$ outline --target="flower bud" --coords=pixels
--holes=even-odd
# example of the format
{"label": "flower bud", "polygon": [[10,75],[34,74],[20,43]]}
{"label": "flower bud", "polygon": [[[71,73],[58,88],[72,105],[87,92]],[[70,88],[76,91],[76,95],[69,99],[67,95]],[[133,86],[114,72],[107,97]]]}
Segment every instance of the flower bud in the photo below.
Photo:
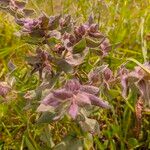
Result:
{"label": "flower bud", "polygon": [[98,31],[98,24],[92,24],[89,29],[89,31],[93,33]]}
{"label": "flower bud", "polygon": [[106,68],[104,72],[104,77],[106,81],[110,81],[108,80],[112,79],[113,75],[112,71],[108,68]]}
{"label": "flower bud", "polygon": [[63,46],[59,43],[60,44],[56,44],[54,50],[56,52],[60,54],[65,50],[65,47]]}

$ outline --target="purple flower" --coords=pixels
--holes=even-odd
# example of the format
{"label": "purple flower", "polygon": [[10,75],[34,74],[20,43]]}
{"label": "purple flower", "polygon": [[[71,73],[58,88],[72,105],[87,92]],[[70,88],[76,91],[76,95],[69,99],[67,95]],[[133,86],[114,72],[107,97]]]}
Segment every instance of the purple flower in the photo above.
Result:
{"label": "purple flower", "polygon": [[45,70],[46,72],[51,73],[51,66],[50,61],[51,63],[50,56],[47,52],[42,50],[38,47],[36,51],[37,53],[35,56],[31,56],[27,58],[28,63],[31,67],[32,65],[33,70],[32,68],[31,74],[32,74],[38,71],[39,73],[40,80],[42,77],[42,73],[45,68]]}
{"label": "purple flower", "polygon": [[34,31],[32,30],[37,30],[39,27],[39,22],[40,24],[39,20],[35,19],[26,18],[22,18],[18,19],[16,17],[16,20],[15,20],[18,25],[23,26],[22,31],[27,33],[31,33]]}
{"label": "purple flower", "polygon": [[53,91],[43,99],[41,103],[47,106],[52,106],[56,108],[60,106],[63,102],[69,102],[69,104],[67,110],[68,114],[74,119],[77,117],[79,110],[80,106],[81,108],[87,105],[93,105],[104,108],[110,108],[110,105],[106,102],[101,99],[97,96],[99,93],[99,88],[98,88],[94,86],[85,85],[81,85],[78,80],[74,79],[71,80],[67,81],[65,85],[62,89],[55,90]]}
{"label": "purple flower", "polygon": [[[120,71],[121,80],[121,84],[123,88],[123,92],[122,93],[123,97],[126,97],[128,93],[128,89],[134,85],[136,86],[139,91],[139,93],[141,97],[145,102],[145,106],[146,105],[150,107],[150,91],[149,93],[150,85],[150,77],[148,73],[143,70],[140,66],[136,66],[133,71],[130,71],[124,68],[123,67]],[[148,62],[144,64],[143,63],[144,67],[145,67],[150,70],[150,63]]]}
{"label": "purple flower", "polygon": [[109,69],[108,65],[103,65],[99,67],[94,70],[92,70],[88,75],[88,79],[89,77],[90,84],[95,85],[102,85],[108,89],[110,89],[110,84],[115,80],[113,75],[113,71],[112,73],[111,69]]}
{"label": "purple flower", "polygon": [[111,49],[111,47],[110,42],[108,38],[103,38],[105,39],[101,41],[103,42],[101,42],[100,47],[102,51],[103,55],[101,56],[105,57]]}
{"label": "purple flower", "polygon": [[8,86],[5,82],[0,82],[0,96],[4,97],[5,98],[8,93],[9,91],[10,93],[11,88],[12,87]]}
{"label": "purple flower", "polygon": [[59,22],[60,27],[63,28],[68,27],[70,25],[71,21],[71,16],[70,15],[66,15],[65,17],[60,19]]}
{"label": "purple flower", "polygon": [[127,96],[128,88],[128,76],[129,70],[128,70],[123,66],[122,65],[118,72],[118,77],[120,78],[122,89],[122,96],[125,98]]}

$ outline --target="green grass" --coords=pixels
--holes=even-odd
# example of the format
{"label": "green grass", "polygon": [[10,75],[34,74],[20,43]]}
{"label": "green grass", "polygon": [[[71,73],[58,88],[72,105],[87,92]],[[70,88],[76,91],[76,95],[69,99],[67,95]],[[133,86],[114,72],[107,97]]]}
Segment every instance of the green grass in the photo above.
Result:
{"label": "green grass", "polygon": [[[18,30],[18,26],[14,23],[13,18],[3,12],[4,13],[0,13],[0,80],[6,80],[6,74],[8,73],[8,69],[7,65],[10,59],[17,65],[17,69],[12,73],[16,78],[17,84],[14,88],[18,93],[12,93],[4,104],[0,98],[0,150],[46,150],[51,149],[54,143],[56,144],[60,142],[66,134],[75,130],[79,135],[80,133],[76,127],[72,128],[72,124],[63,120],[57,123],[51,123],[48,125],[39,125],[35,123],[40,114],[35,111],[38,105],[35,101],[27,101],[23,98],[23,94],[29,90],[35,89],[39,82],[36,76],[30,76],[29,70],[27,65],[25,62],[25,57],[33,51],[34,47],[26,44],[23,41],[16,37],[14,33]],[[130,60],[127,58],[132,58],[131,60],[127,65],[128,68],[133,68],[136,64],[143,63],[150,60],[150,40],[148,36],[150,33],[150,1],[148,0],[143,1],[139,0],[100,0],[102,1],[94,0],[29,0],[29,6],[37,10],[37,14],[42,10],[46,12],[50,15],[57,14],[64,14],[69,13],[75,18],[78,24],[86,20],[90,14],[94,14],[96,20],[99,25],[101,31],[107,35],[113,45],[119,44],[118,48],[114,47],[109,55],[104,59],[115,72],[120,65]],[[147,113],[143,114],[142,123],[142,127],[140,131],[140,136],[137,138],[134,131],[135,125],[135,105],[137,98],[136,93],[130,93],[129,97],[125,101],[120,95],[120,88],[116,86],[109,94],[110,98],[109,101],[114,107],[112,112],[105,111],[102,110],[95,112],[94,116],[99,122],[101,131],[100,136],[94,136],[93,143],[89,141],[89,145],[92,145],[90,149],[95,149],[102,150],[106,149],[115,150],[137,149],[144,150],[150,149],[150,114]],[[28,103],[32,103],[33,109],[27,108]],[[14,79],[11,78],[10,81]]]}

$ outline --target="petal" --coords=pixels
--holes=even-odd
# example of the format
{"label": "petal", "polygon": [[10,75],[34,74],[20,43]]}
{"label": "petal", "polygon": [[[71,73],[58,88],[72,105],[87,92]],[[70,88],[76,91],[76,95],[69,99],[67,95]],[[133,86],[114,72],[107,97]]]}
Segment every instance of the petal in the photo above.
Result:
{"label": "petal", "polygon": [[68,91],[64,89],[59,89],[61,90],[57,90],[53,91],[53,93],[54,97],[64,100],[72,97],[73,96],[72,92]]}
{"label": "petal", "polygon": [[69,91],[76,91],[80,89],[80,83],[77,79],[73,79],[68,81],[67,81],[65,85],[65,89]]}
{"label": "petal", "polygon": [[85,92],[79,92],[75,97],[75,98],[78,103],[78,105],[79,105],[83,106],[87,104],[91,104],[91,102],[89,98]]}
{"label": "petal", "polygon": [[66,39],[62,42],[64,42],[64,47],[69,51],[73,50],[72,49],[72,45],[69,40],[70,39]]}
{"label": "petal", "polygon": [[55,37],[56,39],[60,39],[61,37],[61,33],[56,30],[52,30],[54,31],[51,31],[50,35],[51,37]]}
{"label": "petal", "polygon": [[47,106],[43,104],[40,104],[38,108],[37,107],[37,112],[43,112],[51,110],[53,108],[51,106]]}
{"label": "petal", "polygon": [[107,52],[107,48],[110,46],[110,42],[109,39],[105,38],[105,39],[100,46],[102,50],[102,51]]}
{"label": "petal", "polygon": [[83,63],[85,56],[88,54],[89,50],[87,47],[80,55],[80,53],[76,54],[73,54],[69,51],[66,55],[65,59],[69,64],[73,66],[77,66]]}
{"label": "petal", "polygon": [[69,113],[72,118],[75,119],[78,113],[78,105],[74,102],[73,102],[70,107],[69,109]]}
{"label": "petal", "polygon": [[94,86],[87,85],[83,85],[82,87],[81,85],[81,91],[86,92],[90,94],[97,95],[99,94],[99,88]]}
{"label": "petal", "polygon": [[104,36],[104,35],[98,32],[92,33],[93,32],[89,32],[89,36],[91,37],[98,38],[103,38]]}
{"label": "petal", "polygon": [[106,68],[104,72],[104,77],[106,81],[111,80],[113,78],[113,74],[111,70],[108,68]]}
{"label": "petal", "polygon": [[60,101],[56,101],[55,97],[53,100],[53,102],[52,100],[49,104],[50,106],[57,107],[60,103]]}
{"label": "petal", "polygon": [[107,69],[108,65],[100,65],[102,66],[95,68],[97,69],[94,69],[91,71],[90,72],[88,75],[88,78],[90,82],[96,84],[97,85],[101,84],[103,79],[102,76],[103,72]]}
{"label": "petal", "polygon": [[46,105],[50,105],[51,106],[56,107],[60,104],[60,100],[55,97],[54,97],[52,93],[51,93],[45,97],[42,101],[42,104]]}
{"label": "petal", "polygon": [[91,102],[91,104],[97,106],[108,109],[112,107],[109,105],[107,101],[103,101],[103,100],[93,95],[89,94],[88,95],[88,96]]}
{"label": "petal", "polygon": [[51,100],[52,102],[53,94],[51,93],[49,94],[43,99],[41,103],[47,105],[48,105],[48,104]]}
{"label": "petal", "polygon": [[127,77],[125,76],[124,75],[121,79],[121,84],[123,89],[122,90],[122,96],[125,98],[127,95],[128,87],[127,86],[128,82],[127,81]]}
{"label": "petal", "polygon": [[14,1],[15,4],[18,9],[23,9],[25,7],[26,3],[27,2]]}
{"label": "petal", "polygon": [[132,71],[128,74],[128,75],[131,80],[134,81],[138,81],[138,80],[143,78],[144,77],[140,72]]}
{"label": "petal", "polygon": [[146,82],[143,80],[141,80],[137,83],[139,84],[137,84],[142,96],[146,96]]}
{"label": "petal", "polygon": [[88,76],[90,83],[95,84],[102,82],[101,81],[101,76],[99,72],[95,70],[91,71],[88,75]]}
{"label": "petal", "polygon": [[36,12],[32,9],[23,9],[23,11],[26,17],[30,16]]}
{"label": "petal", "polygon": [[150,82],[149,81],[141,80],[137,83],[137,85],[139,90],[141,94],[143,99],[144,99],[146,106],[147,104],[150,108]]}

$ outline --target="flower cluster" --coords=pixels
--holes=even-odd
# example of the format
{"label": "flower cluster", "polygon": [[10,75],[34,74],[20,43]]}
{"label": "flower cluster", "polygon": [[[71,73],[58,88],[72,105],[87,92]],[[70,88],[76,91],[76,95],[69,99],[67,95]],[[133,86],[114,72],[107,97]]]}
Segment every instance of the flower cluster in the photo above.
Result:
{"label": "flower cluster", "polygon": [[34,10],[30,9],[28,9],[24,6],[26,6],[26,2],[17,0],[0,0],[0,8],[5,10],[9,12],[10,14],[14,16],[18,15],[19,17],[28,16],[29,16],[34,13]]}
{"label": "flower cluster", "polygon": [[[26,9],[26,2],[23,2],[15,0],[9,0],[5,1],[1,0],[0,3],[3,7],[15,17],[15,21],[20,27],[20,32],[21,38],[25,40],[28,44],[34,44],[36,47],[36,55],[27,57],[28,64],[32,67],[31,73],[39,72],[40,79],[42,76],[43,69],[44,70],[58,74],[62,72],[68,73],[68,70],[72,70],[76,73],[75,67],[83,63],[86,56],[90,52],[99,56],[99,57],[103,57],[107,55],[111,47],[109,40],[104,34],[100,32],[98,24],[94,23],[94,20],[92,16],[90,16],[88,21],[82,24],[78,24],[72,19],[70,15],[64,15],[63,17],[60,15],[53,16],[49,16],[43,12],[37,17],[32,17],[31,15],[33,10]],[[80,111],[80,109],[88,105],[93,105],[98,106],[104,108],[110,108],[109,104],[98,97],[99,93],[99,85],[93,86],[91,84],[87,85],[82,85],[76,78],[71,80],[67,81],[65,85],[62,89],[54,90],[47,95],[41,103],[41,105],[50,106],[57,108],[67,103],[67,108],[65,108],[72,118],[75,119]],[[112,78],[112,73],[110,69],[106,67],[104,72],[100,79],[104,85],[109,88],[109,83]],[[98,76],[102,73],[97,72],[93,72]],[[91,83],[93,79],[93,77],[90,77]]]}
{"label": "flower cluster", "polygon": [[[81,85],[79,81],[77,79],[73,79],[68,81],[67,81],[65,85],[62,89],[54,90],[43,99],[41,103],[42,105],[55,107],[56,108],[60,106],[63,103],[67,101],[68,103],[67,111],[70,116],[74,119],[76,118],[79,112],[79,108],[85,107],[87,105],[93,105],[104,108],[110,108],[110,104],[109,106],[108,102],[104,101],[100,98],[98,96],[99,92],[99,88],[95,87],[96,86],[85,85]],[[39,111],[40,109],[41,105],[40,107],[39,105]],[[46,110],[42,110],[40,111],[44,111]]]}
{"label": "flower cluster", "polygon": [[[35,46],[35,55],[29,56],[27,58],[28,65],[32,66],[31,74],[38,72],[41,80],[42,81],[39,89],[43,91],[44,90],[43,85],[47,85],[45,86],[48,87],[57,80],[56,77],[65,77],[63,73],[70,73],[70,69],[72,72],[73,70],[72,79],[78,71],[77,69],[79,65],[83,64],[85,59],[87,55],[92,54],[102,58],[108,55],[108,53],[111,49],[110,41],[104,34],[99,31],[99,26],[94,21],[93,17],[91,15],[86,23],[79,24],[73,20],[70,15],[63,15],[49,16],[43,12],[37,17],[33,17],[34,10],[26,8],[26,2],[22,1],[14,0],[0,0],[0,7],[10,13],[15,18],[15,22],[20,26],[20,38],[26,41],[26,43],[31,44]],[[106,66],[103,71],[93,70],[93,75],[89,75],[90,84],[84,85],[80,84],[79,79],[74,79],[67,81],[63,88],[51,91],[42,101],[40,106],[39,106],[38,110],[46,111],[45,107],[50,106],[57,110],[62,108],[62,111],[59,111],[57,118],[59,118],[62,116],[62,112],[66,112],[74,119],[76,119],[81,110],[87,106],[93,105],[104,108],[110,108],[110,106],[107,102],[102,100],[99,96],[99,87],[104,85],[109,90],[109,85],[113,79],[113,74],[111,70]],[[52,75],[43,77],[41,72],[45,71]],[[27,93],[23,98],[31,99],[30,95],[32,92]],[[100,84],[94,84],[95,77],[98,77]],[[43,109],[43,105],[45,106]]]}
{"label": "flower cluster", "polygon": [[11,13],[15,18],[16,23],[21,27],[20,31],[22,39],[26,40],[27,43],[36,45],[40,46],[47,45],[51,50],[52,51],[57,54],[58,57],[62,57],[63,54],[65,59],[69,64],[75,66],[79,65],[84,61],[84,57],[88,54],[89,50],[94,53],[98,54],[98,55],[103,57],[107,55],[111,47],[109,40],[106,36],[99,31],[99,29],[98,24],[94,23],[94,19],[90,16],[90,20],[85,23],[79,25],[73,21],[73,20],[70,15],[64,15],[63,17],[60,15],[52,16],[48,16],[46,13],[42,12],[40,16],[36,17],[31,17],[31,14],[35,11],[26,8],[26,2],[19,1],[15,0],[0,0],[1,8],[2,8]]}
{"label": "flower cluster", "polygon": [[[53,120],[61,119],[66,114],[78,122],[84,129],[88,128],[91,133],[97,131],[93,128],[97,126],[99,129],[99,123],[90,116],[85,113],[85,110],[89,110],[90,107],[95,108],[95,106],[108,109],[112,108],[107,101],[103,101],[99,95],[106,98],[111,96],[112,100],[116,96],[114,92],[119,93],[118,90],[112,90],[112,85],[120,80],[122,87],[122,97],[126,98],[130,91],[137,89],[136,90],[138,98],[136,109],[137,118],[141,119],[141,114],[143,106],[142,100],[144,100],[146,106],[150,107],[150,94],[149,90],[150,86],[150,76],[143,68],[150,70],[150,62],[137,66],[131,71],[122,66],[117,75],[117,77],[105,62],[103,58],[107,56],[112,48],[112,46],[107,36],[100,32],[98,24],[94,22],[94,18],[90,16],[88,22],[81,23],[75,22],[70,15],[64,15],[48,16],[44,11],[38,16],[34,15],[34,10],[26,8],[26,2],[18,0],[0,0],[0,8],[8,12],[14,16],[16,22],[19,27],[20,39],[24,40],[27,44],[31,45],[35,50],[33,55],[28,56],[26,60],[31,67],[31,74],[38,72],[41,80],[38,83],[35,90],[28,91],[24,96],[24,98],[30,101],[28,106],[32,105],[31,100],[37,98],[38,100],[44,95],[45,89],[50,89],[50,91],[46,97],[41,101],[37,110],[39,111],[51,113],[50,119]],[[11,89],[10,87],[4,84],[0,83],[0,96],[5,97]],[[9,66],[11,71],[15,70],[13,65],[10,60]],[[58,87],[68,78],[70,78],[63,87]],[[45,76],[42,75],[44,71]],[[39,119],[42,118],[43,113]],[[82,83],[78,81],[82,80]],[[116,87],[118,88],[118,83]],[[93,67],[91,71],[91,67]]]}
{"label": "flower cluster", "polygon": [[16,18],[15,20],[18,25],[22,26],[22,34],[26,34],[25,35],[29,34],[32,38],[36,37],[39,38],[43,38],[42,41],[44,43],[46,39],[49,39],[53,33],[51,31],[57,28],[59,23],[60,16],[55,16],[55,17],[53,16],[49,17],[44,13],[43,13],[39,16],[41,17],[35,18],[31,18],[27,17],[19,18],[20,19]]}
{"label": "flower cluster", "polygon": [[[10,0],[8,4],[8,6],[12,5],[20,10],[17,10],[13,9],[17,14],[18,15],[14,15],[16,23],[21,27],[20,32],[21,38],[27,42],[27,43],[36,45],[38,49],[42,49],[42,51],[47,51],[47,46],[49,49],[48,55],[51,55],[51,58],[56,60],[58,61],[53,62],[55,67],[56,66],[57,66],[59,61],[63,62],[73,67],[79,65],[83,63],[86,56],[87,55],[91,52],[101,57],[102,57],[106,56],[111,48],[111,46],[108,38],[103,34],[99,31],[98,26],[95,22],[94,24],[94,20],[90,15],[90,20],[80,25],[76,24],[73,20],[70,15],[65,15],[62,17],[61,15],[53,16],[48,16],[46,13],[42,12],[40,16],[34,18],[29,15],[26,15],[21,12],[26,10],[25,4],[27,3],[23,2]],[[37,63],[35,64],[29,63],[33,68],[33,72],[36,72],[39,68],[43,69],[44,66],[37,67]],[[38,54],[37,53],[38,60],[40,55]],[[31,59],[35,59],[34,57],[30,57]],[[2,1],[0,1],[0,3],[5,3]],[[20,5],[17,7],[15,6]],[[44,58],[39,58],[42,59]]]}

